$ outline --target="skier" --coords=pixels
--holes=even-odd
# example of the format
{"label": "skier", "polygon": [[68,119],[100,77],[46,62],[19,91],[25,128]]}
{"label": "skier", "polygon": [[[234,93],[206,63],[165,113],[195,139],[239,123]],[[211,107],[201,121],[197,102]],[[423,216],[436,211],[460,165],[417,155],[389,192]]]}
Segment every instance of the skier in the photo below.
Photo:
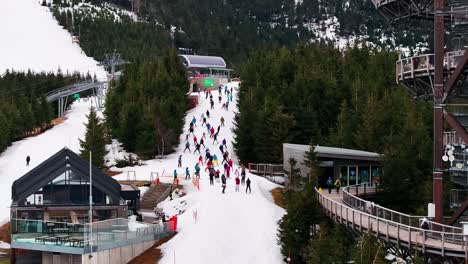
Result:
{"label": "skier", "polygon": [[207,133],[203,132],[202,137],[202,139],[206,139],[206,134]]}
{"label": "skier", "polygon": [[201,169],[199,165],[198,166],[198,162],[195,166],[195,174],[197,178],[200,178],[200,169]]}
{"label": "skier", "polygon": [[217,129],[217,133],[219,133],[220,129],[220,125],[218,125]]}
{"label": "skier", "polygon": [[182,167],[182,155],[179,155],[178,162],[178,167]]}
{"label": "skier", "polygon": [[236,183],[235,190],[237,193],[239,190],[240,181],[239,177],[236,177],[235,180],[235,185]]}
{"label": "skier", "polygon": [[221,178],[222,184],[222,191],[223,195],[225,193],[226,185],[226,178],[224,174],[223,174]]}
{"label": "skier", "polygon": [[204,113],[202,113],[200,119],[201,120],[205,119],[205,117]]}
{"label": "skier", "polygon": [[194,154],[197,150],[199,153],[200,154],[201,154],[200,149],[200,144],[196,144],[194,152]]}
{"label": "skier", "polygon": [[213,127],[211,127],[210,132],[210,137],[212,138],[214,134],[215,131]]}
{"label": "skier", "polygon": [[210,171],[209,174],[210,185],[214,185],[214,172],[212,171]]}
{"label": "skier", "polygon": [[192,133],[190,134],[194,135],[194,130],[193,126],[189,128],[189,134]]}
{"label": "skier", "polygon": [[206,124],[206,118],[204,117],[202,119],[203,121],[202,125]]}
{"label": "skier", "polygon": [[223,161],[221,163],[227,162],[228,156],[229,154],[227,150],[226,150],[223,155]]}
{"label": "skier", "polygon": [[185,145],[184,154],[187,149],[188,149],[191,154],[190,145],[191,144],[187,141]]}
{"label": "skier", "polygon": [[233,163],[232,159],[229,159],[228,162],[230,168],[233,168]]}
{"label": "skier", "polygon": [[222,146],[223,145],[227,147],[226,143],[227,144],[225,137],[222,142]]}
{"label": "skier", "polygon": [[210,101],[211,109],[214,109],[214,101],[212,100]]}
{"label": "skier", "polygon": [[229,102],[230,101],[226,102],[225,109],[228,110],[229,110]]}
{"label": "skier", "polygon": [[206,125],[208,133],[210,133],[211,126],[208,122]]}
{"label": "skier", "polygon": [[221,103],[222,100],[221,93],[218,98],[219,99],[219,103]]}
{"label": "skier", "polygon": [[224,153],[224,146],[222,145],[221,144],[219,148],[221,152],[223,155]]}
{"label": "skier", "polygon": [[207,119],[208,118],[210,118],[210,113],[208,109],[206,112]]}
{"label": "skier", "polygon": [[177,172],[177,170],[175,169],[173,173],[174,177],[174,183],[177,179],[177,175],[178,177]]}
{"label": "skier", "polygon": [[246,176],[245,171],[242,171],[241,174],[241,182],[243,186],[245,183],[245,178]]}
{"label": "skier", "polygon": [[200,141],[200,145],[203,145],[204,148],[206,148],[205,144],[204,146],[204,141],[203,136]]}
{"label": "skier", "polygon": [[219,142],[217,141],[218,133],[220,132],[218,132],[214,134],[213,138],[214,138],[213,143],[214,145],[216,141],[217,145]]}
{"label": "skier", "polygon": [[196,119],[194,115],[191,122],[195,127],[196,125]]}
{"label": "skier", "polygon": [[190,179],[190,174],[189,169],[190,168],[186,167],[186,174],[185,178],[186,180]]}
{"label": "skier", "polygon": [[189,139],[189,134],[186,135],[186,141],[185,139],[186,143]]}
{"label": "skier", "polygon": [[225,126],[224,120],[225,122],[224,117],[221,117],[220,122],[221,120],[221,126]]}
{"label": "skier", "polygon": [[31,160],[29,154],[26,158],[26,165],[29,166],[30,160]]}
{"label": "skier", "polygon": [[198,139],[197,138],[195,135],[194,136],[193,141],[194,139],[194,144],[197,144]]}
{"label": "skier", "polygon": [[204,156],[200,155],[198,161],[197,165],[198,164],[202,164],[203,166],[203,157]]}
{"label": "skier", "polygon": [[246,185],[246,194],[248,190],[251,194],[251,185],[250,187],[251,182],[249,178],[247,178]]}
{"label": "skier", "polygon": [[218,165],[218,159],[216,154],[214,154],[213,157],[213,165],[216,166]]}

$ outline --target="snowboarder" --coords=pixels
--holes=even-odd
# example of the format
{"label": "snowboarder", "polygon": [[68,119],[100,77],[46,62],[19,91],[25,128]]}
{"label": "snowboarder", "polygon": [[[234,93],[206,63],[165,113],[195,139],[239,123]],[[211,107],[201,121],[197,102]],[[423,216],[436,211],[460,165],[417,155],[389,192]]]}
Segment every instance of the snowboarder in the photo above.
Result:
{"label": "snowboarder", "polygon": [[190,179],[190,174],[189,169],[190,168],[186,167],[186,174],[185,178],[186,180]]}
{"label": "snowboarder", "polygon": [[222,184],[222,191],[223,195],[225,193],[226,185],[226,178],[224,174],[223,174],[221,178]]}
{"label": "snowboarder", "polygon": [[26,158],[26,165],[29,166],[30,160],[31,160],[29,154]]}
{"label": "snowboarder", "polygon": [[194,152],[194,154],[197,150],[199,153],[200,154],[201,154],[200,149],[200,144],[196,144]]}
{"label": "snowboarder", "polygon": [[191,144],[187,141],[185,145],[184,154],[187,149],[188,149],[191,154],[190,145]]}
{"label": "snowboarder", "polygon": [[221,120],[221,126],[225,126],[224,120],[225,122],[224,117],[221,117],[220,122]]}
{"label": "snowboarder", "polygon": [[178,167],[182,167],[182,155],[179,155],[178,162]]}
{"label": "snowboarder", "polygon": [[235,180],[235,185],[236,183],[235,190],[237,192],[239,192],[240,181],[239,177],[236,177]]}
{"label": "snowboarder", "polygon": [[247,178],[246,185],[246,194],[248,190],[251,194],[251,184],[250,186],[251,183],[250,178]]}

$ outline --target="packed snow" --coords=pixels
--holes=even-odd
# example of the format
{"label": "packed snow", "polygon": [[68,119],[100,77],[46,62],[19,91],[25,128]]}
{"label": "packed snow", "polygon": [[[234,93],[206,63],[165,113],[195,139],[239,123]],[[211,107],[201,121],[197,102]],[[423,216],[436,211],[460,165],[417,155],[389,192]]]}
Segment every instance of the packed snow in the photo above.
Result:
{"label": "packed snow", "polygon": [[[86,116],[89,112],[93,100],[88,100],[82,99],[71,104],[71,110],[66,113],[66,120],[62,123],[57,125],[53,128],[37,136],[28,138],[15,142],[0,155],[0,174],[1,182],[0,203],[0,220],[6,220],[9,216],[9,207],[11,203],[11,186],[14,181],[41,163],[64,147],[67,147],[78,154],[80,148],[78,139],[84,137],[85,131]],[[26,157],[29,155],[31,159],[29,166],[26,166]]]}
{"label": "packed snow", "polygon": [[[135,171],[137,180],[149,180],[152,171],[158,173],[162,182],[172,182],[175,168],[186,195],[179,197],[174,195],[173,200],[168,199],[159,205],[164,211],[167,216],[178,215],[178,234],[168,242],[161,246],[163,257],[159,263],[165,264],[180,263],[221,263],[226,264],[233,263],[248,263],[269,264],[282,263],[280,249],[277,243],[277,222],[284,215],[285,211],[274,204],[270,190],[279,186],[263,178],[247,173],[247,177],[251,179],[252,192],[247,194],[245,185],[241,185],[239,193],[235,191],[235,170],[241,171],[239,164],[234,164],[231,177],[227,179],[226,193],[222,194],[221,182],[215,180],[214,186],[210,186],[208,174],[204,169],[206,165],[201,166],[201,172],[200,189],[195,188],[191,180],[185,180],[185,170],[187,166],[193,178],[194,166],[197,162],[200,154],[196,153],[184,152],[187,131],[193,116],[197,119],[194,133],[200,142],[203,132],[207,133],[205,144],[212,154],[216,154],[221,165],[222,156],[219,146],[223,139],[227,139],[227,149],[233,161],[237,161],[232,143],[234,136],[234,117],[237,110],[236,101],[238,88],[237,83],[229,83],[228,88],[233,87],[234,99],[229,105],[229,110],[222,109],[221,104],[227,101],[223,90],[222,97],[222,103],[218,103],[218,91],[213,91],[214,109],[210,109],[210,103],[202,91],[200,98],[200,102],[197,107],[187,112],[185,120],[185,133],[180,136],[181,141],[175,153],[167,156],[163,159],[145,160],[143,166],[129,167],[120,169],[112,168],[118,171]],[[201,126],[201,116],[203,112],[206,116],[206,110],[210,111],[210,117],[206,121],[216,128],[220,123],[221,116],[225,118],[225,125],[220,128],[218,143],[214,143],[205,126]],[[193,135],[189,134],[190,150],[194,152]],[[116,175],[116,179],[127,180],[127,173]],[[178,155],[182,155],[182,168],[177,167]],[[205,150],[202,145],[201,152],[204,160]],[[223,168],[218,165],[219,170],[223,173]]]}
{"label": "packed snow", "polygon": [[7,1],[2,1],[0,12],[0,34],[3,38],[0,42],[0,75],[7,70],[26,71],[30,69],[35,72],[56,72],[60,69],[63,73],[76,71],[85,74],[89,72],[92,75],[96,74],[96,77],[100,80],[106,80],[106,72],[93,58],[87,57],[77,43],[72,43],[71,35],[59,25],[48,8],[40,5],[39,1],[33,0],[9,0]]}

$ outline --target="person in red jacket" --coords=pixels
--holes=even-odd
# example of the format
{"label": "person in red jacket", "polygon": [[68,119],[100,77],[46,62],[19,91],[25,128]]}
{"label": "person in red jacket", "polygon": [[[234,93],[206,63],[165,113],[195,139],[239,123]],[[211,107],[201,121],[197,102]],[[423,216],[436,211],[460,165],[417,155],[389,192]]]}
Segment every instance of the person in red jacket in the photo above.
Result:
{"label": "person in red jacket", "polygon": [[235,185],[236,183],[235,190],[237,193],[239,191],[240,181],[239,177],[236,177],[235,180]]}
{"label": "person in red jacket", "polygon": [[215,131],[213,127],[211,127],[210,132],[210,137],[212,138],[214,134],[214,130]]}
{"label": "person in red jacket", "polygon": [[228,162],[229,167],[232,168],[233,168],[233,163],[232,159],[229,159]]}
{"label": "person in red jacket", "polygon": [[200,155],[198,160],[199,164],[203,165],[203,157],[204,156]]}

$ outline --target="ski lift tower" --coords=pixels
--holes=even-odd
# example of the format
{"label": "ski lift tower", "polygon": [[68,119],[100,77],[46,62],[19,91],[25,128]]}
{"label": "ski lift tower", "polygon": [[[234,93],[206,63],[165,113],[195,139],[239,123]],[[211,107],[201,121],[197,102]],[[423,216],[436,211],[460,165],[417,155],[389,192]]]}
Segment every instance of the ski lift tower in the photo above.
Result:
{"label": "ski lift tower", "polygon": [[127,61],[122,59],[121,55],[120,53],[112,52],[114,53],[105,54],[105,59],[98,65],[108,68],[110,68],[110,80],[114,80],[115,78],[115,72],[116,66],[122,65],[130,62]]}
{"label": "ski lift tower", "polygon": [[[463,45],[450,50],[448,37],[446,41],[446,32],[450,32],[450,39],[458,38],[460,44],[467,38],[468,12],[468,1],[464,0],[371,0],[382,15],[394,22],[401,22],[405,19],[423,19],[434,21],[434,53],[405,58],[400,58],[396,64],[396,81],[404,86],[415,98],[422,97],[432,97],[434,104],[433,113],[434,117],[433,188],[433,203],[435,203],[435,221],[443,223],[443,193],[442,180],[445,160],[450,161],[450,166],[454,166],[455,156],[453,147],[448,141],[444,142],[444,119],[456,133],[458,140],[464,144],[468,142],[468,134],[459,116],[451,112],[456,107],[468,107],[463,97],[468,98],[468,89],[466,84],[468,55],[467,47]],[[468,187],[468,169],[464,179]],[[466,162],[463,166],[468,166]]]}

